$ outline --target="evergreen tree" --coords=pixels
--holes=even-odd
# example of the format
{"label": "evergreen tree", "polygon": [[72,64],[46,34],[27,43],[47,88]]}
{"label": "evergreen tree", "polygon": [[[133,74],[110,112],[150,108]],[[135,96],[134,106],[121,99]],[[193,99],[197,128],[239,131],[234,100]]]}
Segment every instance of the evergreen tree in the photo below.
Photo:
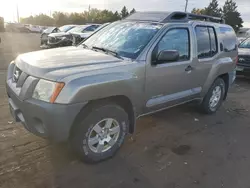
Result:
{"label": "evergreen tree", "polygon": [[130,14],[132,14],[136,12],[137,11],[133,8],[130,12]]}
{"label": "evergreen tree", "polygon": [[218,1],[216,0],[212,0],[207,8],[205,8],[205,14],[211,16],[217,17],[221,17],[222,15],[222,9],[220,8],[219,7]]}
{"label": "evergreen tree", "polygon": [[113,16],[113,21],[116,21],[121,19],[121,18],[118,12],[116,10]]}
{"label": "evergreen tree", "polygon": [[205,12],[205,9],[198,9],[194,8],[191,12],[191,13],[200,15],[203,14],[204,16]]}
{"label": "evergreen tree", "polygon": [[242,26],[243,22],[243,21],[241,17],[241,14],[238,12],[236,2],[235,2],[232,0],[227,0],[224,5],[223,8],[223,12],[224,18],[227,24],[231,25],[235,30],[237,33],[238,31]]}
{"label": "evergreen tree", "polygon": [[124,18],[128,16],[129,14],[127,9],[126,6],[124,6],[121,11],[121,18]]}

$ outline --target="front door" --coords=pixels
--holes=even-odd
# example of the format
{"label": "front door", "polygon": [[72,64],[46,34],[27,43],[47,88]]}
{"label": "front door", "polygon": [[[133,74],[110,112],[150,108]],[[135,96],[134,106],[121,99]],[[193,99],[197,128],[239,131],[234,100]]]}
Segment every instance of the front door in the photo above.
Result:
{"label": "front door", "polygon": [[[192,50],[194,49],[194,43],[191,39],[192,32],[191,28],[187,26],[180,27],[168,28],[166,32],[162,36],[155,44],[152,48],[148,55],[147,61],[146,72],[146,106],[145,113],[153,111],[184,102],[194,98],[198,96],[201,91],[201,88],[199,80],[197,80],[195,72],[196,72],[196,67],[198,62],[193,60],[194,59]],[[158,61],[157,56],[163,50],[176,50],[179,54],[179,59],[175,61],[170,61],[166,62],[162,61]]]}

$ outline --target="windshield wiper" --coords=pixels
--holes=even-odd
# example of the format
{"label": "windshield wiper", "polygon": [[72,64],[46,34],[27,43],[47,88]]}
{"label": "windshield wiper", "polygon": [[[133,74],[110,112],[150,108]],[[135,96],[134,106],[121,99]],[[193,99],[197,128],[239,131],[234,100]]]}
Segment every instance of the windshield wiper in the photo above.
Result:
{"label": "windshield wiper", "polygon": [[94,50],[99,50],[111,55],[114,55],[112,56],[116,57],[120,59],[124,59],[120,56],[119,55],[116,51],[113,51],[105,48],[94,46],[91,48]]}

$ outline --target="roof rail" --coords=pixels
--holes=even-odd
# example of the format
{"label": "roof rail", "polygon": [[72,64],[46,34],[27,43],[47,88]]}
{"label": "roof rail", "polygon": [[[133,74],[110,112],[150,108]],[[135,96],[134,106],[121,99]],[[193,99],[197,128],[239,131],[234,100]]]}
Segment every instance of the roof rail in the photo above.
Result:
{"label": "roof rail", "polygon": [[199,15],[190,13],[182,12],[137,12],[133,14],[124,19],[127,19],[125,20],[144,21],[149,21],[162,23],[175,22],[187,22],[191,20],[197,20],[213,22],[218,23],[225,23],[225,20],[222,18],[209,16],[203,15]]}
{"label": "roof rail", "polygon": [[215,17],[204,15],[200,15],[188,13],[188,19],[191,20],[200,20],[214,22],[224,24],[225,22],[225,20],[224,19],[219,17]]}

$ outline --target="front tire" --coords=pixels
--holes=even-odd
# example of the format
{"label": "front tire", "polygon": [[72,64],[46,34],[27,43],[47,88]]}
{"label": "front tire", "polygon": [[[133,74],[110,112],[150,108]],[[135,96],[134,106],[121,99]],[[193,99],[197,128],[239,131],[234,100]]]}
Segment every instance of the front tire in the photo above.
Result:
{"label": "front tire", "polygon": [[226,90],[225,87],[225,83],[223,79],[219,78],[217,78],[212,85],[209,90],[202,102],[201,107],[204,113],[210,114],[214,113],[218,110],[222,103],[225,95]]}
{"label": "front tire", "polygon": [[125,136],[128,131],[128,126],[129,122],[127,113],[121,107],[116,104],[103,104],[95,106],[97,105],[91,107],[91,112],[84,117],[84,113],[87,113],[82,111],[83,118],[77,122],[76,127],[75,127],[70,139],[70,142],[73,149],[85,162],[94,163],[102,161],[114,156],[124,142]]}

